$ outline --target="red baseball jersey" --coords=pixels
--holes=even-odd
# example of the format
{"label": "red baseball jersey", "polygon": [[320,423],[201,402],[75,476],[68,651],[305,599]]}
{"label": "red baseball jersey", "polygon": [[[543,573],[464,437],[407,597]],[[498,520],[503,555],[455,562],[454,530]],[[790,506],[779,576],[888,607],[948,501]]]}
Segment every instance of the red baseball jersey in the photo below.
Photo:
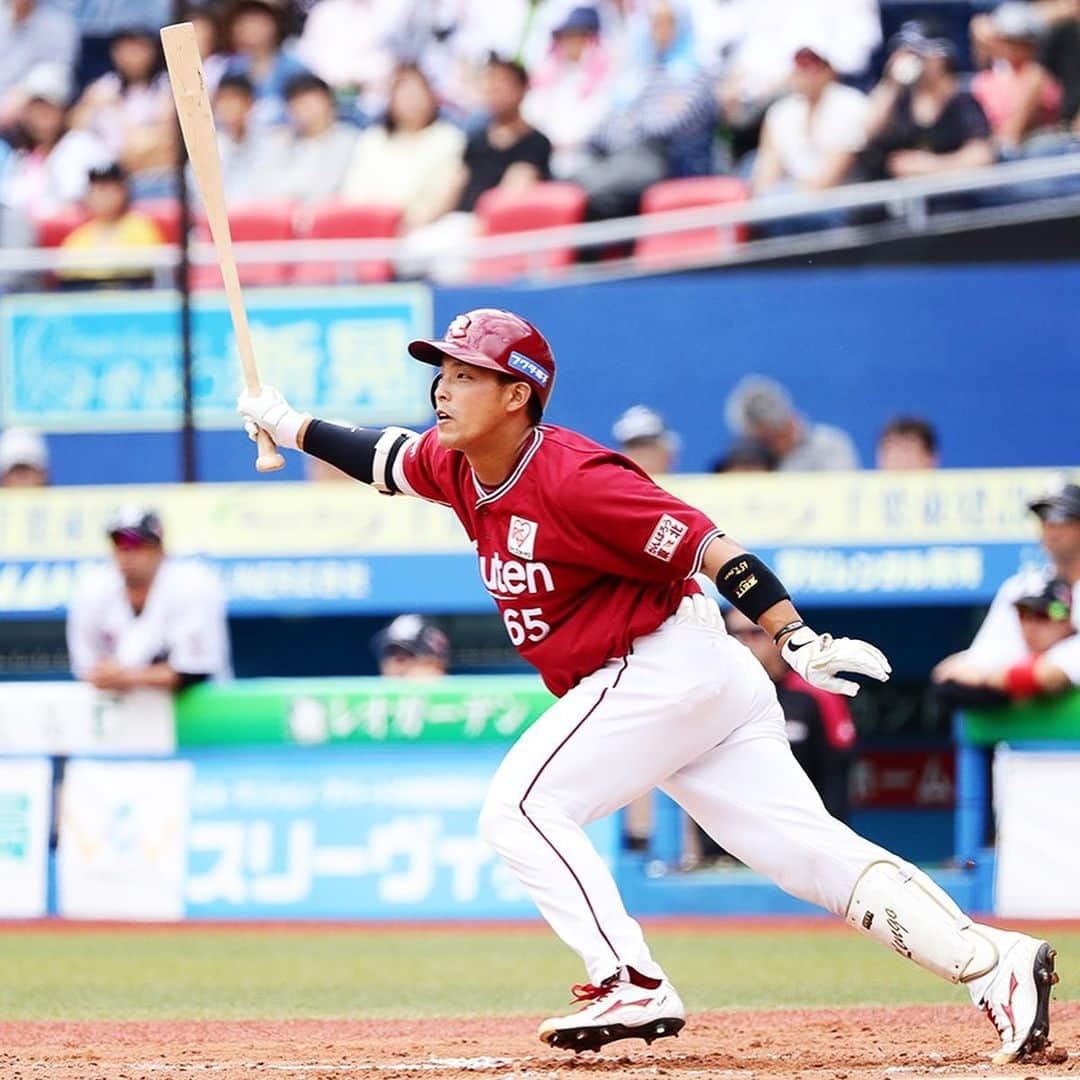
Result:
{"label": "red baseball jersey", "polygon": [[633,462],[573,432],[549,425],[538,426],[510,476],[495,490],[481,486],[462,452],[441,448],[435,428],[427,431],[399,457],[394,477],[405,492],[452,507],[476,548],[483,584],[500,609],[510,640],[525,659],[537,668],[549,689],[559,697],[611,658],[626,655],[633,640],[656,629],[676,608],[683,596],[701,591],[691,578],[700,569],[706,545],[721,533],[705,515],[660,488]]}

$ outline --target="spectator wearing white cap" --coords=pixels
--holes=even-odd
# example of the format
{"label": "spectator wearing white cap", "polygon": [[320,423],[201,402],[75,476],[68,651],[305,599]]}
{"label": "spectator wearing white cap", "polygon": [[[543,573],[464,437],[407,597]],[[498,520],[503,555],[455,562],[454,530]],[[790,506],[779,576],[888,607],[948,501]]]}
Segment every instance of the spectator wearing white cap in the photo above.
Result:
{"label": "spectator wearing white cap", "polygon": [[56,64],[70,77],[79,52],[79,35],[76,23],[72,16],[52,5],[39,3],[35,0],[8,0],[0,6],[0,127],[6,127],[15,119],[25,100],[25,92],[21,84],[33,68],[42,63]]}
{"label": "spectator wearing white cap", "polygon": [[86,192],[89,170],[111,164],[111,156],[102,142],[90,132],[69,130],[67,110],[72,91],[71,75],[61,64],[45,63],[35,66],[21,85],[25,98],[10,137],[14,151],[7,162],[0,185],[0,203],[32,218],[49,217],[77,202]]}
{"label": "spectator wearing white cap", "polygon": [[662,475],[672,471],[679,446],[678,436],[668,429],[663,417],[651,408],[643,405],[635,405],[626,410],[613,425],[612,433],[620,452],[650,475]]}
{"label": "spectator wearing white cap", "polygon": [[831,47],[827,41],[809,41],[795,52],[790,80],[792,92],[771,105],[765,115],[760,144],[752,175],[753,192],[758,195],[776,189],[814,191],[834,187],[845,180],[864,144],[868,105],[865,95],[838,82]]}
{"label": "spectator wearing white cap", "polygon": [[1011,151],[1034,132],[1055,127],[1061,119],[1062,87],[1038,60],[1038,53],[1043,24],[1036,10],[1026,3],[1011,0],[995,9],[989,19],[990,34],[987,43],[991,58],[991,67],[976,74],[972,80],[971,91],[985,112],[999,146]]}
{"label": "spectator wearing white cap", "polygon": [[49,485],[49,456],[46,442],[41,432],[28,428],[9,428],[0,435],[0,486],[12,488],[17,487],[44,487]]}
{"label": "spectator wearing white cap", "polygon": [[786,389],[773,379],[758,375],[749,375],[740,381],[726,398],[725,413],[728,425],[736,436],[752,438],[765,445],[778,461],[778,469],[782,471],[822,471],[859,469],[858,453],[850,436],[839,428],[827,424],[810,422],[797,412]]}
{"label": "spectator wearing white cap", "polygon": [[224,591],[219,580],[203,563],[171,557],[165,552],[163,521],[152,508],[128,505],[115,513],[106,530],[112,549],[113,561],[88,571],[77,584],[68,610],[67,641],[73,675],[103,691],[122,692],[144,687],[176,692],[206,680],[227,678],[231,675]]}

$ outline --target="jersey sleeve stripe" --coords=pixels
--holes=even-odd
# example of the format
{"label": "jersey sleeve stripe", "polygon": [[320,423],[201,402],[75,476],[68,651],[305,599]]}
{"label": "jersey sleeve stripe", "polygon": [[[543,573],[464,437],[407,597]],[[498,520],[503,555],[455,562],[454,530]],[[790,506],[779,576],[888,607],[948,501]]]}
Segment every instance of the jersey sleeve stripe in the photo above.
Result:
{"label": "jersey sleeve stripe", "polygon": [[389,463],[389,477],[398,491],[416,497],[421,497],[417,491],[410,485],[407,479],[404,467],[406,452],[410,446],[419,441],[420,436],[414,435],[406,440],[398,447]]}
{"label": "jersey sleeve stripe", "polygon": [[702,565],[707,547],[712,540],[724,536],[724,532],[715,528],[705,534],[700,542],[696,551],[692,569],[686,576],[689,578],[701,572]]}

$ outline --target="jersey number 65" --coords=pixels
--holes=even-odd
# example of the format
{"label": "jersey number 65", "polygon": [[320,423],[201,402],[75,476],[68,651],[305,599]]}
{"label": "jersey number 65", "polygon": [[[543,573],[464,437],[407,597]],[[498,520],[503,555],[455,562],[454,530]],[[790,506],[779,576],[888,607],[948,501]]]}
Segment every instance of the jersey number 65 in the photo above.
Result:
{"label": "jersey number 65", "polygon": [[509,609],[503,610],[503,619],[510,641],[515,647],[519,647],[527,641],[532,642],[538,642],[548,635],[551,628],[549,624],[538,617],[544,612],[539,607],[519,610]]}

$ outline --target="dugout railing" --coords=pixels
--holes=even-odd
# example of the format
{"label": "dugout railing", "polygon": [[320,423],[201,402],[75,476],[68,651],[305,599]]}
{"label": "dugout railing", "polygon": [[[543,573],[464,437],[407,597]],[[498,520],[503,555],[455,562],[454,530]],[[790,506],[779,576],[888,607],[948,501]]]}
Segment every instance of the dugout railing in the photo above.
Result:
{"label": "dugout railing", "polygon": [[[812,194],[793,192],[720,206],[672,211],[492,236],[474,237],[455,253],[468,264],[520,256],[530,268],[524,277],[568,283],[738,264],[869,244],[905,236],[943,234],[979,227],[1068,219],[1080,214],[1080,151],[922,178],[862,182]],[[105,248],[84,252],[50,248],[11,247],[0,251],[0,276],[51,273],[66,270],[145,269],[153,273],[156,285],[170,285],[180,256],[176,244],[129,249]],[[386,239],[255,241],[236,243],[235,252],[239,265],[276,263],[288,266],[312,263],[350,264],[387,260],[395,263],[409,255],[403,238]],[[556,268],[549,266],[551,252],[563,250],[609,252],[644,238],[716,228],[718,235],[716,250],[689,252],[657,264],[628,255]],[[760,232],[793,219],[842,214],[876,216],[878,220],[836,226],[730,244],[718,240],[735,226],[753,226]],[[214,266],[217,261],[212,244],[197,240],[190,245],[193,266]],[[958,207],[957,200],[966,195],[968,205]]]}

